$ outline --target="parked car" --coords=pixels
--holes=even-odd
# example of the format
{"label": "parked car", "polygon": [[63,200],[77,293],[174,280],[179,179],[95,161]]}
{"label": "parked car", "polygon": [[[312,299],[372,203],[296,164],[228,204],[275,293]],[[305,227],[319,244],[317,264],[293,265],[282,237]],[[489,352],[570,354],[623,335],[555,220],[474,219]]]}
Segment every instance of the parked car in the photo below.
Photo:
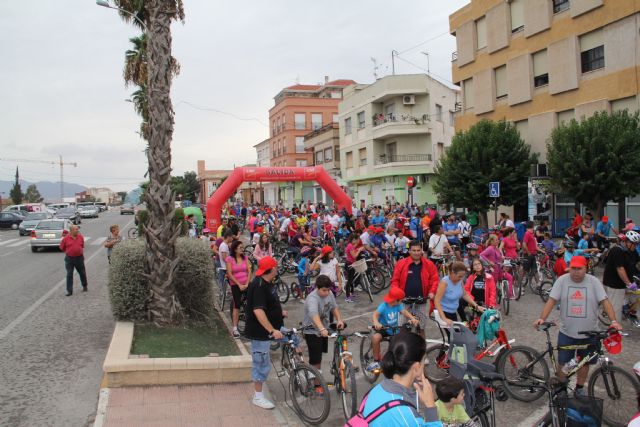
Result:
{"label": "parked car", "polygon": [[44,220],[40,221],[33,231],[31,231],[31,239],[30,243],[32,252],[37,252],[40,247],[59,247],[60,244],[64,236],[68,235],[72,223],[67,219],[57,219]]}
{"label": "parked car", "polygon": [[52,219],[53,215],[47,212],[32,212],[27,215],[19,226],[18,230],[20,236],[29,235],[41,220]]}
{"label": "parked car", "polygon": [[99,211],[102,212],[107,211],[108,209],[107,203],[103,202],[95,202],[94,205],[99,208]]}
{"label": "parked car", "polygon": [[54,218],[63,219],[67,219],[76,225],[81,223],[81,219],[77,212],[75,208],[70,207],[60,209],[55,213]]}
{"label": "parked car", "polygon": [[120,213],[121,215],[128,214],[135,215],[135,210],[133,204],[122,204],[120,208]]}
{"label": "parked car", "polygon": [[93,205],[83,205],[78,208],[78,212],[81,218],[97,218],[99,217],[99,213],[100,211],[98,207]]}
{"label": "parked car", "polygon": [[10,228],[15,230],[18,229],[20,224],[21,224],[25,217],[15,212],[0,212],[0,228]]}

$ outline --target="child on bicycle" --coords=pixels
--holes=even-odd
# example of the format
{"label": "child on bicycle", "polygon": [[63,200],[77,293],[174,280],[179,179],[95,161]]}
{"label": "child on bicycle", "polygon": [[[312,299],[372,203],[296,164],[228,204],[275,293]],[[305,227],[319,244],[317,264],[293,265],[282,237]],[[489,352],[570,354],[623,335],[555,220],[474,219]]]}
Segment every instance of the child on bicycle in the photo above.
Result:
{"label": "child on bicycle", "polygon": [[438,399],[435,403],[438,411],[438,415],[444,426],[451,427],[480,427],[477,423],[471,420],[464,407],[464,398],[465,394],[463,381],[448,375],[441,383],[440,381],[436,386],[436,392]]}
{"label": "child on bicycle", "polygon": [[305,297],[307,293],[307,287],[309,286],[310,266],[310,260],[313,255],[313,251],[311,247],[306,247],[301,250],[301,257],[298,262],[297,273],[298,282],[300,289],[300,302],[303,303],[305,302]]}
{"label": "child on bicycle", "polygon": [[384,302],[380,304],[373,313],[373,325],[376,331],[371,338],[374,357],[374,361],[365,368],[369,372],[380,370],[380,361],[382,357],[380,348],[380,344],[383,338],[398,334],[399,313],[404,316],[416,327],[420,322],[407,310],[402,302],[405,296],[405,292],[401,289],[397,287],[392,287],[384,298]]}

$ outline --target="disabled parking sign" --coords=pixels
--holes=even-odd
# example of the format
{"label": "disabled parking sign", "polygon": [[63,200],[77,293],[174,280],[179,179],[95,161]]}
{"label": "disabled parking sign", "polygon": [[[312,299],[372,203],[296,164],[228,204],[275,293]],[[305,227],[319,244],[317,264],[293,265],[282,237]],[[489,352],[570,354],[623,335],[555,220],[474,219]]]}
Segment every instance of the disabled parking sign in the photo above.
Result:
{"label": "disabled parking sign", "polygon": [[500,196],[500,182],[490,182],[489,185],[489,196],[495,198],[501,197]]}

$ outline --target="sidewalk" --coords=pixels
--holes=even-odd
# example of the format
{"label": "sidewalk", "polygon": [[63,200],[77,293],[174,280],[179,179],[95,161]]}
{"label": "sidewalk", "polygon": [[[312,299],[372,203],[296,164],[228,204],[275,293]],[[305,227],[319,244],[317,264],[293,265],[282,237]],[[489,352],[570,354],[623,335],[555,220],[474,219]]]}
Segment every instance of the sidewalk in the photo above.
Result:
{"label": "sidewalk", "polygon": [[258,427],[290,426],[278,409],[270,410],[260,409],[252,404],[253,383],[236,383],[204,385],[133,387],[102,389],[95,427],[154,426],[152,427],[175,426]]}

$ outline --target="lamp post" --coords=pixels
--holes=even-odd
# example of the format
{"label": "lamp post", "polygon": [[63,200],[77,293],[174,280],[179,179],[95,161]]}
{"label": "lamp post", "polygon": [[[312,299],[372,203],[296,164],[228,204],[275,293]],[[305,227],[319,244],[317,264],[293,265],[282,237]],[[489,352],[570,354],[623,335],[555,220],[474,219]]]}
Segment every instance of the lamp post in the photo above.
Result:
{"label": "lamp post", "polygon": [[147,28],[146,24],[135,15],[135,14],[121,8],[113,6],[111,6],[107,0],[96,0],[96,4],[103,7],[120,11],[121,12],[129,15],[140,24],[143,28],[145,32],[147,32]]}

